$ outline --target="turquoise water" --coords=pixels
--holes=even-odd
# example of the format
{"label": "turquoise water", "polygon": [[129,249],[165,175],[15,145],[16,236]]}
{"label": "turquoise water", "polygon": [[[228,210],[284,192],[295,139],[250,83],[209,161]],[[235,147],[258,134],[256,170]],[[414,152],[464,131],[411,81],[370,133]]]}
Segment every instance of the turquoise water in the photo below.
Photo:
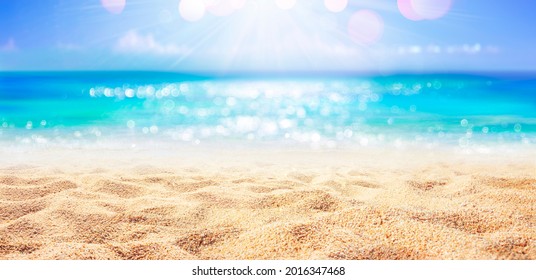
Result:
{"label": "turquoise water", "polygon": [[343,145],[367,146],[446,145],[469,147],[477,145],[512,144],[530,145],[536,142],[536,76],[520,75],[437,75],[347,76],[241,77],[227,77],[223,78],[165,73],[123,72],[52,72],[48,73],[0,73],[0,141],[4,143],[43,146],[70,143],[94,143],[126,139],[134,145],[138,141],[159,139],[179,144],[198,144],[206,141],[233,140],[255,143],[268,142],[286,145],[307,145],[313,148],[334,148]]}

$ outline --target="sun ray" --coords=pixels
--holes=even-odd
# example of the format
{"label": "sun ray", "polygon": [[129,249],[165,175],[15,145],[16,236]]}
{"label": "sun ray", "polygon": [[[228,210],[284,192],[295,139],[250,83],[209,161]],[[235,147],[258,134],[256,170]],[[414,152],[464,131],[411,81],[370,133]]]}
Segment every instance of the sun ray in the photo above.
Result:
{"label": "sun ray", "polygon": [[[480,20],[480,17],[465,13],[455,5],[448,6],[448,14],[437,20],[424,19],[417,22],[404,18],[397,3],[414,3],[409,0],[402,0],[391,3],[387,1],[365,0],[356,1],[330,0],[302,1],[250,0],[126,0],[124,7],[121,0],[98,0],[100,1],[64,2],[58,5],[57,19],[70,18],[80,35],[71,41],[62,39],[61,34],[56,35],[58,42],[54,46],[80,46],[79,51],[92,49],[98,65],[108,65],[118,62],[124,65],[155,65],[150,67],[172,70],[195,69],[209,69],[226,72],[236,69],[257,69],[261,71],[278,70],[337,69],[359,69],[374,68],[378,61],[387,61],[397,47],[408,48],[414,46],[425,48],[429,45],[443,46],[444,51],[449,46],[439,38],[430,36],[424,25],[433,25],[439,28],[459,29],[468,22]],[[348,26],[353,14],[362,10],[372,11],[383,24],[377,38],[368,42],[357,42],[351,36],[366,29],[359,27],[349,30]],[[118,41],[133,31],[156,46],[141,52],[123,53],[117,50]],[[188,21],[181,16],[180,5],[186,1],[205,4],[203,16],[196,21]],[[430,8],[431,3],[450,3],[449,0],[418,0],[422,12]],[[463,41],[456,44],[485,44],[477,41]],[[117,10],[109,11],[112,5],[118,5]]]}

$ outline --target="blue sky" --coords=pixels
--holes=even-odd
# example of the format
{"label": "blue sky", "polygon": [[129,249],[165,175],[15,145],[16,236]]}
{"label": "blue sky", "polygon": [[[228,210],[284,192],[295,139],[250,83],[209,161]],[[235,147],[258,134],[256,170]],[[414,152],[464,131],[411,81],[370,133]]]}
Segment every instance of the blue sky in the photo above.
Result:
{"label": "blue sky", "polygon": [[[0,0],[0,71],[27,70],[134,70],[230,72],[237,71],[363,71],[380,72],[413,71],[477,71],[536,70],[535,2],[530,0],[498,1],[474,0],[229,0]],[[400,8],[406,1],[421,20],[411,20],[404,16]]]}

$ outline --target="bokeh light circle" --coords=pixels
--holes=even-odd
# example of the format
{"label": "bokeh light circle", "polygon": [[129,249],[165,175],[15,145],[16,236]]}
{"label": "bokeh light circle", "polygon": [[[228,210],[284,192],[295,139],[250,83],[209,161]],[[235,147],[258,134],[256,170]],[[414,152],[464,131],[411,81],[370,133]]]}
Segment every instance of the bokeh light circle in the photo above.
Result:
{"label": "bokeh light circle", "polygon": [[448,13],[452,5],[452,0],[411,0],[412,7],[414,12],[418,15],[426,19],[432,20],[441,18]]}
{"label": "bokeh light circle", "polygon": [[424,19],[423,17],[416,13],[416,12],[413,7],[412,0],[398,0],[397,3],[399,10],[404,17],[411,20],[415,21],[419,21]]}
{"label": "bokeh light circle", "polygon": [[286,10],[292,9],[295,5],[297,0],[275,0],[276,6],[281,9]]}
{"label": "bokeh light circle", "polygon": [[342,11],[346,8],[348,4],[348,0],[324,0],[324,4],[327,9],[332,12],[337,13]]}
{"label": "bokeh light circle", "polygon": [[124,9],[126,4],[126,0],[101,0],[101,3],[104,8],[109,12],[113,14],[120,14],[122,13]]}
{"label": "bokeh light circle", "polygon": [[179,4],[179,12],[182,18],[187,21],[193,22],[202,19],[205,13],[205,5],[204,1],[198,0],[181,0]]}
{"label": "bokeh light circle", "polygon": [[348,23],[348,34],[352,40],[359,44],[372,44],[378,41],[382,37],[384,29],[384,23],[382,18],[376,13],[370,10],[363,9],[356,12],[352,15]]}
{"label": "bokeh light circle", "polygon": [[397,4],[400,11],[402,15],[408,19],[415,21],[424,20],[433,20],[438,19],[442,17],[447,14],[450,10],[452,5],[452,0],[397,0]]}

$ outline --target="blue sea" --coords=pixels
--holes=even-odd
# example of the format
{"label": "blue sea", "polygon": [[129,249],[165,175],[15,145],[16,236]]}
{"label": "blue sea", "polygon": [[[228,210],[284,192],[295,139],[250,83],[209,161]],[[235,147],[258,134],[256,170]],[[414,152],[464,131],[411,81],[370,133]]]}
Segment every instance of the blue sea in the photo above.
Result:
{"label": "blue sea", "polygon": [[212,75],[188,75],[173,73],[139,72],[19,72],[15,73],[0,73],[0,142],[4,145],[48,147],[66,145],[87,145],[117,141],[134,148],[139,143],[164,141],[178,145],[199,145],[206,142],[229,141],[236,143],[274,143],[285,146],[303,146],[315,149],[333,149],[339,147],[389,147],[398,148],[408,146],[425,147],[448,146],[485,149],[498,145],[512,145],[529,148],[536,144],[536,75],[522,74],[433,74],[421,75],[413,74],[374,76],[360,75],[239,75],[219,77]]}

